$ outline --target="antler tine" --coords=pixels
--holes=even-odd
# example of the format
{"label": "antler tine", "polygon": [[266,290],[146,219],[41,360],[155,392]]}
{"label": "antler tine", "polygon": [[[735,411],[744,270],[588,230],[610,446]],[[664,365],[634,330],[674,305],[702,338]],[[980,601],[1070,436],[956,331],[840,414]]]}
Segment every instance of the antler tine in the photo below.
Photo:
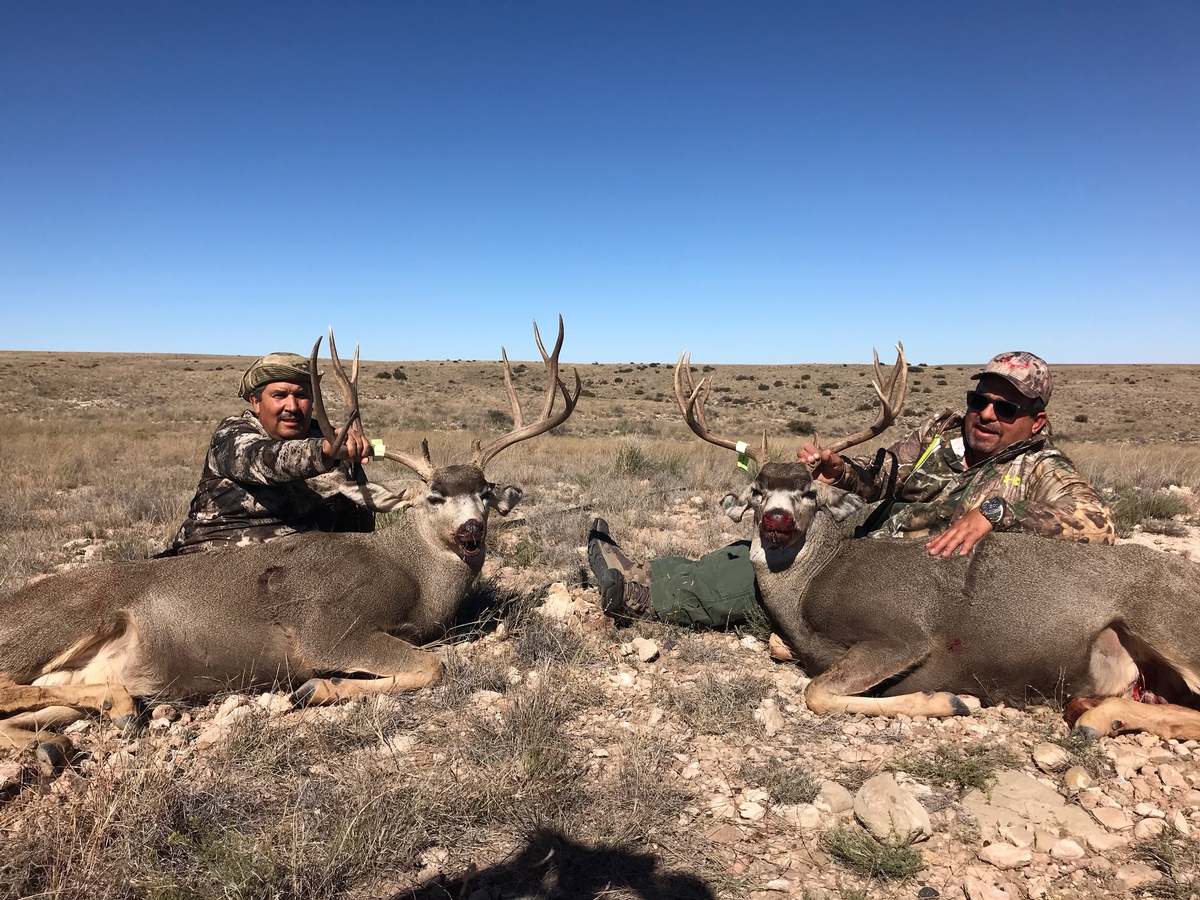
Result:
{"label": "antler tine", "polygon": [[328,417],[320,387],[317,367],[318,353],[323,337],[319,336],[312,349],[309,359],[309,368],[314,415],[317,419],[324,438],[333,446],[339,446],[344,438],[332,425]]}
{"label": "antler tine", "polygon": [[885,381],[877,354],[873,350],[876,380],[871,384],[880,400],[880,411],[875,421],[867,428],[833,443],[827,449],[836,453],[861,443],[879,434],[891,425],[902,408],[907,385],[907,364],[902,345],[899,341],[896,345],[898,356],[889,377]]}
{"label": "antler tine", "polygon": [[397,462],[413,470],[421,479],[427,483],[431,482],[434,474],[434,466],[431,460],[427,439],[423,439],[421,444],[422,454],[420,458],[389,449],[384,452],[383,457]]}
{"label": "antler tine", "polygon": [[[473,464],[481,469],[502,450],[514,444],[536,436],[550,430],[566,421],[574,410],[582,391],[582,384],[577,370],[573,370],[575,382],[573,394],[558,375],[559,363],[558,359],[564,335],[563,321],[560,314],[558,337],[552,353],[547,355],[534,321],[535,337],[547,371],[548,389],[542,415],[537,421],[527,424],[522,422],[519,404],[506,372],[506,385],[514,412],[514,429],[508,434],[494,440],[485,447],[477,439],[473,445]],[[561,393],[564,401],[564,410],[552,416],[556,393]],[[507,370],[507,358],[505,354],[505,364]]]}
{"label": "antler tine", "polygon": [[514,427],[518,428],[523,426],[523,418],[522,413],[512,380],[511,368],[506,353],[505,349],[502,345],[502,358],[504,366],[504,380],[506,392],[509,400],[514,422]]}
{"label": "antler tine", "polygon": [[543,420],[551,414],[555,399],[555,390],[554,385],[558,380],[559,355],[564,337],[564,328],[561,313],[558,317],[558,333],[553,352],[547,356],[535,319],[533,323],[536,342],[544,363],[547,367],[550,386],[548,390],[542,413]]}
{"label": "antler tine", "polygon": [[[692,380],[690,372],[690,355],[684,351],[678,360],[675,372],[675,388],[677,402],[690,429],[702,439],[725,449],[737,450],[737,442],[712,434],[707,427],[704,411],[704,405],[711,392],[711,382],[707,379],[703,379],[692,388],[690,395],[685,399],[683,395],[683,385],[685,378],[691,386]],[[761,449],[747,447],[744,451],[760,468],[770,461],[765,430],[763,431]]]}
{"label": "antler tine", "polygon": [[338,433],[337,443],[331,441],[333,453],[340,449],[347,433],[352,428],[362,433],[357,387],[359,363],[359,345],[356,344],[352,365],[352,374],[348,377],[337,352],[332,327],[329,327],[330,351],[333,371],[341,389],[348,412],[346,424]]}

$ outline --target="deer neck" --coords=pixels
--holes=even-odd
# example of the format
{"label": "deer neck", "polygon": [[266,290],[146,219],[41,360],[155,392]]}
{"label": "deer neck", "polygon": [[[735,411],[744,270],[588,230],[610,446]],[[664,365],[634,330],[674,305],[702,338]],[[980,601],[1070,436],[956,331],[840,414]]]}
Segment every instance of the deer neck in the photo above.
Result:
{"label": "deer neck", "polygon": [[421,601],[413,606],[419,612],[419,622],[413,622],[418,630],[443,625],[452,619],[483,564],[485,552],[468,562],[446,544],[438,534],[429,518],[414,510],[403,516],[399,522],[378,535],[387,544],[391,554],[416,583]]}
{"label": "deer neck", "polygon": [[764,547],[757,529],[752,540],[751,560],[762,595],[766,601],[773,595],[800,597],[814,578],[835,556],[844,538],[833,519],[823,510],[818,510],[803,539],[784,548]]}

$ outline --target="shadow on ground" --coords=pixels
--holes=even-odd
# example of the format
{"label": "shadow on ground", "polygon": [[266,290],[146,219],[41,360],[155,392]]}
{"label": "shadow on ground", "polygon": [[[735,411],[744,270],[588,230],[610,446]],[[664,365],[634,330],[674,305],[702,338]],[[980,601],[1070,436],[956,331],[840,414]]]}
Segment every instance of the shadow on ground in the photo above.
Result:
{"label": "shadow on ground", "polygon": [[650,900],[715,900],[715,895],[699,877],[685,873],[659,871],[656,856],[622,849],[592,849],[550,829],[532,832],[521,850],[501,863],[458,878],[431,882],[396,896],[393,900],[465,900],[483,889],[492,897],[519,897],[531,900],[593,900],[600,897],[628,896]]}

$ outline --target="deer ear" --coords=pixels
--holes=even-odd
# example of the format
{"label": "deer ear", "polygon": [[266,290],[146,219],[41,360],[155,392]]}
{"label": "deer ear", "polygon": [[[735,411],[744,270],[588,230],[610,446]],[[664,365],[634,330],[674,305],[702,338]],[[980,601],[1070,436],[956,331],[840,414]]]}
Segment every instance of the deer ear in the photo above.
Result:
{"label": "deer ear", "polygon": [[485,499],[489,507],[494,509],[501,515],[507,515],[520,501],[522,497],[522,492],[520,488],[510,485],[490,485],[485,494]]}
{"label": "deer ear", "polygon": [[834,520],[839,522],[850,517],[863,508],[865,501],[856,494],[841,490],[820,482],[814,482],[817,494],[818,506],[826,511]]}
{"label": "deer ear", "polygon": [[747,488],[741,495],[731,493],[726,495],[721,501],[720,505],[725,514],[735,522],[740,522],[745,513],[750,509],[749,494],[751,489]]}

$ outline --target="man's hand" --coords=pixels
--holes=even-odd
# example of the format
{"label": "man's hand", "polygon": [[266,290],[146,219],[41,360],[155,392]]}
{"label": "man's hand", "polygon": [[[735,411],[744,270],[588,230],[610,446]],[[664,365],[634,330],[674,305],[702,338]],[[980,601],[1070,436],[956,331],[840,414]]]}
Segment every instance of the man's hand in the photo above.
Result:
{"label": "man's hand", "polygon": [[977,508],[966,514],[942,533],[926,543],[930,555],[948,558],[961,545],[960,555],[966,555],[982,537],[993,531],[993,526]]}
{"label": "man's hand", "polygon": [[839,455],[827,449],[821,449],[811,442],[807,442],[797,454],[798,461],[803,462],[812,467],[813,475],[820,481],[826,483],[834,483],[841,477],[845,470],[845,463]]}
{"label": "man's hand", "polygon": [[352,427],[346,436],[342,445],[336,454],[332,454],[332,446],[327,439],[322,441],[322,453],[326,460],[346,460],[354,462],[364,461],[372,455],[372,449],[368,440],[362,432]]}

